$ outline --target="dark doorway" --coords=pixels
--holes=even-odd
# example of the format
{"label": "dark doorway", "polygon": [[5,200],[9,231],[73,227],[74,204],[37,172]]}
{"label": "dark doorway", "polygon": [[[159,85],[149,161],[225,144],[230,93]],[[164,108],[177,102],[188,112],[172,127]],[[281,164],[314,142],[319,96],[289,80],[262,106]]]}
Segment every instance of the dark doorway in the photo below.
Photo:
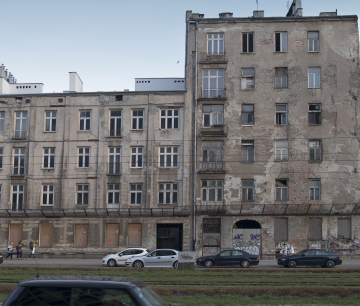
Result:
{"label": "dark doorway", "polygon": [[182,251],[182,246],[183,224],[157,224],[157,248],[165,248],[174,249],[180,251]]}

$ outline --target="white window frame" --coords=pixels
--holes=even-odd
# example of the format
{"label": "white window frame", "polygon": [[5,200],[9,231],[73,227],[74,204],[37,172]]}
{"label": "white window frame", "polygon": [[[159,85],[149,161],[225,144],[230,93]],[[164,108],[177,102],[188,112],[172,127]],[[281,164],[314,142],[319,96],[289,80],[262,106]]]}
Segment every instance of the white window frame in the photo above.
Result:
{"label": "white window frame", "polygon": [[3,150],[4,150],[2,146],[0,149],[0,169],[3,169]]}
{"label": "white window frame", "polygon": [[322,107],[321,103],[312,103],[308,105],[308,124],[311,125],[321,125],[322,121]]}
{"label": "white window frame", "polygon": [[242,68],[241,86],[241,90],[254,90],[255,88],[255,70],[253,67],[250,67],[246,68]]}
{"label": "white window frame", "polygon": [[161,109],[160,112],[160,129],[179,129],[179,120],[180,110],[178,109]]}
{"label": "white window frame", "polygon": [[89,168],[90,166],[90,147],[78,147],[78,160],[77,167],[80,168]]}
{"label": "white window frame", "polygon": [[112,208],[119,207],[120,205],[120,194],[121,184],[108,184],[107,187],[108,190],[107,195],[107,206],[108,208]]}
{"label": "white window frame", "polygon": [[223,126],[224,124],[224,105],[203,105],[203,127],[207,128],[208,127],[219,126]]}
{"label": "white window frame", "polygon": [[121,173],[121,147],[109,147],[108,150],[108,174],[111,175],[120,175]]}
{"label": "white window frame", "polygon": [[26,138],[27,130],[27,111],[17,111],[15,112],[14,129],[14,138],[19,138],[17,139]]}
{"label": "white window frame", "polygon": [[176,183],[171,183],[165,182],[167,183],[159,183],[159,185],[158,204],[177,205],[178,203],[178,184]]}
{"label": "white window frame", "polygon": [[2,199],[2,186],[0,183],[0,205],[1,207]]}
{"label": "white window frame", "polygon": [[162,168],[177,168],[179,165],[179,147],[177,146],[163,146],[159,147],[159,167]]}
{"label": "white window frame", "polygon": [[242,197],[242,201],[255,201],[255,181],[252,179],[245,179],[241,181]]}
{"label": "white window frame", "polygon": [[89,184],[77,184],[76,187],[76,205],[84,205],[88,206],[89,204]]}
{"label": "white window frame", "polygon": [[276,179],[275,182],[275,200],[278,201],[288,201],[289,199],[289,191],[288,180],[286,179]]}
{"label": "white window frame", "polygon": [[278,125],[288,125],[288,104],[276,104],[275,107],[275,115],[276,113],[275,120],[275,124]]}
{"label": "white window frame", "polygon": [[42,185],[41,200],[41,205],[44,206],[53,206],[55,197],[54,198],[55,192],[55,186],[53,185]]}
{"label": "white window frame", "polygon": [[110,137],[121,137],[122,135],[122,131],[121,133],[122,127],[122,110],[120,109],[114,109],[109,111],[110,116],[109,125],[109,133]]}
{"label": "white window frame", "polygon": [[321,88],[321,67],[309,67],[308,70],[308,88]]}
{"label": "white window frame", "polygon": [[224,69],[204,69],[203,72],[203,87],[202,98],[223,98],[224,96]]}
{"label": "white window frame", "polygon": [[309,161],[312,162],[321,162],[322,160],[322,159],[321,140],[309,140]]}
{"label": "white window frame", "polygon": [[25,168],[26,152],[26,148],[13,148],[13,175],[25,175]]}
{"label": "white window frame", "polygon": [[57,126],[57,111],[45,111],[45,120],[44,131],[47,132],[56,132]]}
{"label": "white window frame", "polygon": [[144,128],[144,109],[132,109],[132,118],[131,129],[134,130],[143,130]]}
{"label": "white window frame", "polygon": [[254,144],[254,140],[242,140],[241,146],[242,152],[242,162],[247,163],[254,162],[255,160]]}
{"label": "white window frame", "polygon": [[[245,32],[243,33],[242,34],[242,53],[254,53],[255,51],[255,45],[254,32]],[[252,43],[250,43],[250,37],[252,37]],[[250,50],[251,49],[253,50]]]}
{"label": "white window frame", "polygon": [[278,161],[288,161],[289,159],[289,147],[288,140],[279,140],[275,141],[275,160]]}
{"label": "white window frame", "polygon": [[206,203],[217,204],[222,204],[223,202],[223,193],[224,187],[223,180],[202,180],[201,195],[202,202]]}
{"label": "white window frame", "polygon": [[310,179],[309,182],[309,200],[318,201],[316,200],[321,200],[321,183],[320,179]]}
{"label": "white window frame", "polygon": [[4,132],[5,130],[5,111],[0,111],[0,132]]}
{"label": "white window frame", "polygon": [[24,190],[25,186],[21,184],[17,185],[11,185],[11,203],[12,211],[18,211],[23,210],[24,206],[24,197],[25,193]]}
{"label": "white window frame", "polygon": [[[319,31],[308,31],[308,52],[318,52],[320,51],[319,48],[320,47],[319,42]],[[315,34],[317,35],[314,35]],[[312,36],[314,37],[311,37]]]}
{"label": "white window frame", "polygon": [[54,169],[55,167],[55,160],[56,148],[54,147],[50,147],[52,148],[43,148],[43,161],[42,166],[43,164],[43,169]]}
{"label": "white window frame", "polygon": [[143,168],[143,157],[144,147],[131,147],[131,156],[130,167],[133,168]]}
{"label": "white window frame", "polygon": [[79,131],[90,131],[91,129],[91,110],[79,110]]}
{"label": "white window frame", "polygon": [[286,67],[275,67],[275,88],[279,89],[280,88],[288,88],[288,68]]}
{"label": "white window frame", "polygon": [[208,46],[207,50],[207,54],[212,55],[220,55],[224,54],[224,33],[213,33],[207,35],[207,42],[208,42],[207,46]]}
{"label": "white window frame", "polygon": [[288,33],[286,32],[275,32],[275,52],[287,52],[288,50],[287,46],[288,42]]}
{"label": "white window frame", "polygon": [[142,196],[143,198],[143,184],[141,183],[134,183],[130,184],[130,204],[133,205],[142,205],[143,201]]}
{"label": "white window frame", "polygon": [[[255,124],[255,108],[254,104],[242,104],[241,107],[241,125],[246,126],[254,126]],[[250,107],[252,107],[252,110],[250,110]]]}

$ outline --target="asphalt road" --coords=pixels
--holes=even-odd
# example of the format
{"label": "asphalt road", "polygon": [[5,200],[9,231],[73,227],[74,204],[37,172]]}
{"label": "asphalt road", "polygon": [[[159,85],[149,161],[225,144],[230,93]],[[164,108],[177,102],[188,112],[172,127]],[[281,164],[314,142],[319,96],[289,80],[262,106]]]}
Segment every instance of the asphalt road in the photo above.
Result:
{"label": "asphalt road", "polygon": [[[61,259],[62,258],[47,259],[49,258],[29,259],[25,258],[22,260],[11,259],[5,260],[5,257],[1,266],[37,266],[35,265],[46,267],[95,267],[107,269],[112,269],[102,265],[102,261],[101,258],[97,259],[71,259],[67,258]],[[353,268],[360,268],[360,259],[343,259],[342,265],[334,267],[336,269]],[[277,264],[276,260],[262,260],[257,268],[257,269],[264,268],[285,269],[289,269],[278,265]],[[321,267],[318,268],[322,269]]]}

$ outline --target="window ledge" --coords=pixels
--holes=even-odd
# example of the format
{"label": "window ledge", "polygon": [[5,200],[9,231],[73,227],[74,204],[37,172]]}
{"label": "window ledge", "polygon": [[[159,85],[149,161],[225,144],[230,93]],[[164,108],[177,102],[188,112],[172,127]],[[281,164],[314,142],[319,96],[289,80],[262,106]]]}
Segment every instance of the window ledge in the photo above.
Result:
{"label": "window ledge", "polygon": [[116,139],[123,138],[123,136],[107,136],[107,138]]}
{"label": "window ledge", "polygon": [[200,170],[196,173],[201,174],[226,174],[226,171],[224,170]]}
{"label": "window ledge", "polygon": [[25,174],[12,174],[9,176],[14,177],[24,177],[27,175]]}
{"label": "window ledge", "polygon": [[254,124],[252,125],[248,124],[250,125],[244,124],[240,125],[243,127],[252,127],[256,125]]}
{"label": "window ledge", "polygon": [[135,132],[142,132],[145,130],[143,129],[130,129],[130,131]]}
{"label": "window ledge", "polygon": [[115,176],[120,176],[123,174],[119,173],[121,174],[107,174],[107,176],[113,177],[113,176],[117,177]]}

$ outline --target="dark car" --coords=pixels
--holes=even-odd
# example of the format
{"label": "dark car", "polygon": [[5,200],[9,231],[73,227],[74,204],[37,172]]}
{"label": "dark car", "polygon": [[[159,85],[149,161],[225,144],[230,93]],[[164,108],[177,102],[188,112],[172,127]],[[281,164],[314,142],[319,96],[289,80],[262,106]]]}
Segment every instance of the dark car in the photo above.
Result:
{"label": "dark car", "polygon": [[259,264],[259,255],[253,255],[241,250],[225,250],[220,253],[212,256],[207,256],[196,259],[196,264],[200,266],[210,267],[215,266],[240,266],[244,268],[248,268],[250,266]]}
{"label": "dark car", "polygon": [[282,265],[287,267],[294,268],[297,266],[320,266],[329,268],[333,268],[334,266],[342,264],[341,255],[330,252],[325,250],[317,249],[308,249],[310,250],[305,250],[298,253],[294,255],[281,257],[277,261],[278,265]]}
{"label": "dark car", "polygon": [[47,276],[27,280],[18,284],[18,285],[5,301],[2,306],[29,305],[87,305],[105,305],[109,306],[132,305],[169,305],[147,285],[143,282],[137,279],[133,278],[109,277],[105,276]]}
{"label": "dark car", "polygon": [[1,253],[0,254],[0,264],[3,263],[3,257]]}

